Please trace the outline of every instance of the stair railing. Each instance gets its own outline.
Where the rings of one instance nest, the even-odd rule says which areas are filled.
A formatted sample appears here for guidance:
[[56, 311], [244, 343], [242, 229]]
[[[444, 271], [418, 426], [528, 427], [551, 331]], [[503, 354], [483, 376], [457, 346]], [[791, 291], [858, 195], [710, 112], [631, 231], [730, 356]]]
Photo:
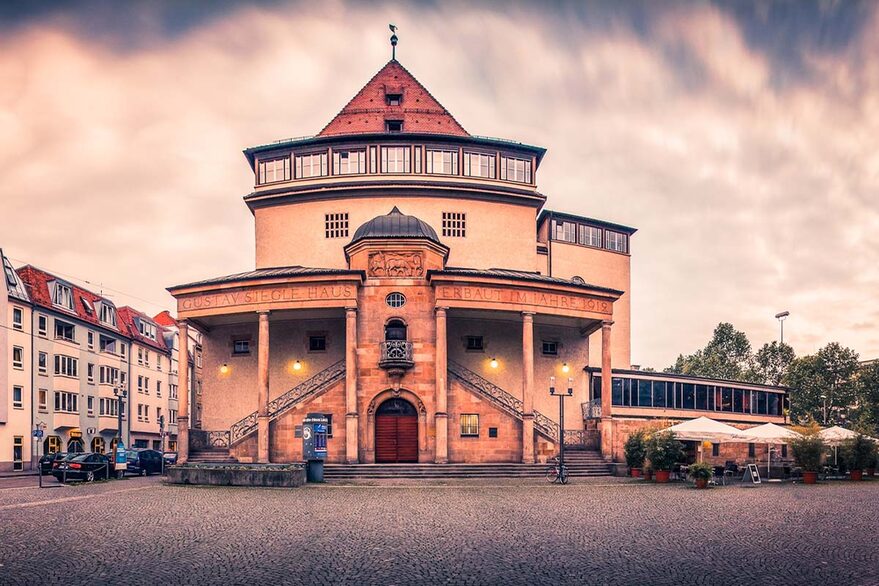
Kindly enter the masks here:
[[[268, 407], [268, 414], [270, 421], [275, 419], [293, 407], [326, 391], [334, 384], [344, 378], [346, 369], [344, 359], [333, 364], [269, 402]], [[258, 426], [258, 411], [254, 411], [231, 425], [229, 433], [230, 446], [238, 443], [256, 431]]]
[[[461, 382], [465, 387], [486, 397], [497, 407], [520, 420], [524, 419], [524, 405], [522, 401], [495, 384], [460, 364], [453, 361], [448, 361], [448, 373]], [[533, 410], [534, 429], [548, 439], [557, 442], [559, 437], [559, 424], [537, 410]]]

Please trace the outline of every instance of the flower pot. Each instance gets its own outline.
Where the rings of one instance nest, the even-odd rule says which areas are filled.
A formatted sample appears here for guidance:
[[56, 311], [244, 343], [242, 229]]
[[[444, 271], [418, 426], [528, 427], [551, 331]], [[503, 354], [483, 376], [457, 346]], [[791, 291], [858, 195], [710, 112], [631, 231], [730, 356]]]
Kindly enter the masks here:
[[867, 468], [866, 471], [866, 475], [871, 477], [875, 476], [875, 468]]
[[695, 487], [698, 489], [703, 489], [707, 488], [708, 483], [708, 479], [702, 478], [698, 478], [696, 479], [695, 480]]
[[805, 471], [802, 473], [803, 477], [803, 484], [816, 484], [817, 482], [818, 473], [813, 471]]
[[653, 471], [649, 469], [643, 471], [643, 478], [647, 481], [652, 481], [653, 479]]
[[631, 477], [636, 478], [640, 478], [642, 474], [642, 470], [639, 468], [633, 468], [635, 467], [631, 468]]
[[658, 470], [655, 472], [656, 482], [659, 483], [668, 483], [670, 475], [670, 471], [666, 470]]
[[854, 469], [850, 471], [850, 479], [853, 481], [861, 481], [863, 476], [863, 471], [859, 469]]

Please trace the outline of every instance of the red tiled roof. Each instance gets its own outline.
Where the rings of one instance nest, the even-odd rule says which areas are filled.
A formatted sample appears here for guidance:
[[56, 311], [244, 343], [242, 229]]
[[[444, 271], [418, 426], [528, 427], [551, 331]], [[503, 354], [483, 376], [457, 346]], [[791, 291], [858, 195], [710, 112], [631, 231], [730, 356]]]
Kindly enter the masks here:
[[[471, 136], [416, 78], [398, 62], [393, 60], [385, 65], [323, 129], [318, 136], [385, 132], [385, 120], [403, 120], [403, 131], [408, 133], [417, 132], [464, 136]], [[402, 103], [398, 106], [387, 105], [386, 94], [402, 94]]]
[[177, 327], [177, 322], [170, 314], [169, 310], [164, 310], [152, 318], [156, 323], [162, 326], [167, 327]]
[[128, 306], [124, 306], [117, 309], [117, 321], [124, 324], [127, 330], [127, 335], [133, 340], [141, 344], [146, 345], [165, 353], [170, 352], [170, 349], [166, 346], [163, 334], [164, 330], [159, 324], [157, 327], [157, 340], [153, 340], [141, 334], [135, 322], [135, 318], [139, 318], [147, 320], [151, 322], [156, 322], [152, 318], [143, 313]]
[[[123, 335], [128, 335], [124, 325], [120, 324], [117, 316], [117, 329], [100, 321], [98, 311], [97, 303], [104, 300], [115, 306], [111, 300], [102, 297], [78, 286], [69, 281], [46, 272], [31, 265], [27, 265], [16, 270], [26, 287], [31, 300], [36, 305], [48, 308], [63, 314], [67, 314], [106, 330], [115, 331]], [[49, 283], [56, 280], [61, 281], [72, 288], [74, 311], [54, 305], [52, 301]], [[88, 312], [83, 303], [83, 298], [91, 304], [92, 311]]]

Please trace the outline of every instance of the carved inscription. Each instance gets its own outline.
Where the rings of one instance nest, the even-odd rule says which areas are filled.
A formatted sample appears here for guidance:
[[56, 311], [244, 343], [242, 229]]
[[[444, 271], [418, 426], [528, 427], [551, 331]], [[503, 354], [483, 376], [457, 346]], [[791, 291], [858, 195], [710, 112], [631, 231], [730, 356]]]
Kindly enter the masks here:
[[423, 257], [421, 252], [384, 252], [378, 251], [369, 253], [368, 262], [368, 276], [377, 277], [422, 277], [424, 273]]
[[314, 301], [344, 299], [353, 299], [357, 293], [354, 285], [321, 285], [319, 286], [292, 286], [256, 289], [252, 290], [223, 292], [186, 297], [179, 300], [179, 310], [184, 311], [215, 308], [222, 308], [253, 304], [278, 303], [297, 301]]
[[563, 309], [577, 310], [611, 314], [611, 302], [573, 295], [488, 287], [442, 285], [437, 288], [437, 300], [453, 300], [480, 301], [522, 305], [527, 305]]

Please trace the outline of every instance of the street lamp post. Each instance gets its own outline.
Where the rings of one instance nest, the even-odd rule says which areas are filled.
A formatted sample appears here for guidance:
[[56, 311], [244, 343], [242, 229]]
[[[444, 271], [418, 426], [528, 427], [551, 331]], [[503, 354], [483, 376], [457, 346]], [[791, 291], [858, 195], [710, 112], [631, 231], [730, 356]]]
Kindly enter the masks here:
[[120, 385], [113, 388], [113, 393], [117, 400], [117, 420], [118, 424], [116, 448], [113, 458], [117, 458], [117, 464], [116, 468], [117, 478], [122, 479], [124, 472], [118, 465], [118, 460], [117, 455], [120, 445], [124, 446], [122, 439], [122, 420], [123, 412], [122, 408], [123, 404], [123, 399], [127, 398], [127, 391]]
[[784, 319], [790, 315], [790, 311], [782, 311], [784, 312], [776, 313], [775, 318], [779, 321], [780, 327], [780, 343], [784, 345], [783, 330], [783, 325]]
[[568, 384], [567, 393], [559, 393], [556, 395], [555, 384], [555, 378], [553, 375], [550, 379], [550, 395], [552, 396], [558, 396], [559, 400], [559, 479], [563, 484], [566, 482], [567, 476], [564, 461], [564, 399], [573, 395], [573, 378], [568, 377]]

